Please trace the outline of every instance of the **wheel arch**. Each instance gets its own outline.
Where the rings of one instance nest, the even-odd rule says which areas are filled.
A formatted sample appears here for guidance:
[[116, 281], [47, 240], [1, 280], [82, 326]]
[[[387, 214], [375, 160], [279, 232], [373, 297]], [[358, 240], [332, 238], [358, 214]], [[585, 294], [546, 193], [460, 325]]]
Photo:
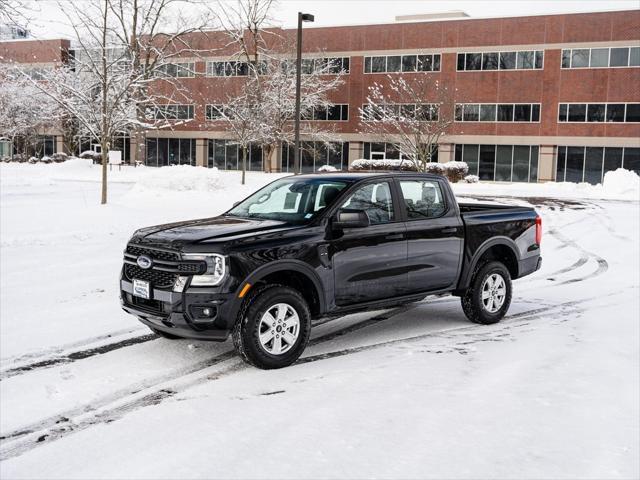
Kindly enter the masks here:
[[471, 283], [474, 273], [479, 265], [487, 261], [494, 260], [502, 262], [509, 271], [512, 279], [518, 278], [519, 272], [519, 257], [517, 245], [513, 240], [507, 237], [494, 237], [483, 243], [477, 250], [471, 260], [463, 268], [458, 287], [458, 290], [464, 290], [468, 288]]
[[257, 269], [242, 282], [239, 292], [244, 288], [246, 284], [251, 284], [251, 290], [262, 284], [278, 284], [288, 286], [300, 292], [308, 303], [312, 316], [315, 317], [322, 315], [326, 310], [325, 291], [322, 283], [317, 273], [304, 262], [293, 260], [285, 260], [270, 263]]

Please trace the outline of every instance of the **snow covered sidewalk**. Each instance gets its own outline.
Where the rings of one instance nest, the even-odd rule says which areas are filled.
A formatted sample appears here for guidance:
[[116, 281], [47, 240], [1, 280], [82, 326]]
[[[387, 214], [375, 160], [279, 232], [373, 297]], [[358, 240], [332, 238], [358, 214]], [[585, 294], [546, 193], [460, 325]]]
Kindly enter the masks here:
[[1, 165], [0, 170], [1, 291], [0, 316], [0, 477], [5, 478], [444, 478], [637, 478], [640, 474], [640, 251], [640, 205], [631, 194], [557, 185], [455, 185], [457, 194], [476, 201], [500, 194], [503, 202], [533, 203], [544, 218], [543, 270], [514, 283], [514, 300], [508, 317], [496, 326], [469, 325], [454, 297], [441, 297], [387, 311], [361, 313], [326, 322], [314, 329], [312, 344], [298, 364], [284, 370], [267, 372], [248, 368], [233, 355], [231, 345], [158, 339], [119, 309], [117, 281], [123, 247], [132, 230], [144, 225], [214, 215], [276, 176], [250, 173], [248, 186], [240, 187], [238, 173], [210, 173], [194, 183], [190, 167], [174, 170], [169, 179], [163, 171], [125, 170], [111, 186], [111, 204], [100, 208], [95, 168], [49, 165]]

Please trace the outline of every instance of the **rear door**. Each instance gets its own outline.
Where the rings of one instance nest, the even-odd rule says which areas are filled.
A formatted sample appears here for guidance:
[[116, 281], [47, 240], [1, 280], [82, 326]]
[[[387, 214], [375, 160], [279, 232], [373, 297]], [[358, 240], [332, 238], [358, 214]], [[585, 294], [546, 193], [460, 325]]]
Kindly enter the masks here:
[[361, 228], [348, 228], [336, 233], [330, 243], [335, 285], [335, 302], [339, 306], [388, 298], [406, 293], [407, 279], [406, 267], [407, 247], [404, 223], [400, 217], [401, 213], [398, 209], [398, 198], [391, 179], [377, 179], [359, 186], [349, 195], [339, 208], [366, 211], [371, 225]]
[[445, 187], [440, 179], [402, 177], [396, 179], [401, 200], [408, 244], [408, 256], [407, 260], [408, 280], [407, 289], [409, 293], [432, 291], [452, 287], [457, 281], [462, 255], [464, 232], [462, 221], [453, 203], [454, 199], [448, 199], [445, 193]]

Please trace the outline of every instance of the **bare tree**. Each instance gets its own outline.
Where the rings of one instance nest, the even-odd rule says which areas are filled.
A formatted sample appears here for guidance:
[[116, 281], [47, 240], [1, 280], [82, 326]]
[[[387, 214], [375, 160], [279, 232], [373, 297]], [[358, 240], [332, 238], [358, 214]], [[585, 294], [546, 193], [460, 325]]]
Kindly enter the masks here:
[[376, 83], [370, 87], [366, 105], [360, 109], [362, 131], [375, 134], [388, 143], [392, 144], [415, 165], [419, 171], [425, 171], [436, 151], [439, 139], [447, 130], [453, 120], [453, 96], [449, 89], [429, 74], [419, 74], [409, 77], [388, 75], [388, 81], [385, 86]]
[[136, 157], [139, 161], [145, 157], [146, 143], [146, 130], [143, 126], [148, 120], [149, 107], [155, 103], [191, 101], [191, 93], [181, 81], [180, 76], [195, 76], [194, 62], [180, 62], [180, 60], [199, 58], [204, 54], [211, 53], [211, 49], [201, 49], [194, 46], [194, 33], [199, 33], [206, 38], [208, 29], [216, 24], [212, 11], [198, 0], [108, 0], [108, 7], [114, 20], [113, 32], [117, 42], [126, 51], [126, 55], [130, 62], [130, 73], [133, 78], [131, 95], [136, 104], [136, 115], [138, 122], [133, 130], [132, 140], [136, 149]]
[[[295, 113], [295, 45], [277, 29], [272, 27], [271, 11], [276, 3], [271, 0], [239, 0], [234, 3], [224, 3], [224, 14], [219, 20], [229, 41], [224, 48], [233, 52], [230, 61], [241, 64], [246, 74], [240, 90], [227, 96], [224, 111], [250, 111], [253, 117], [245, 119], [238, 115], [233, 116], [221, 115], [234, 134], [238, 129], [237, 121], [242, 124], [242, 129], [250, 129], [254, 131], [249, 137], [263, 148], [263, 156], [269, 159], [278, 146], [293, 142]], [[303, 77], [301, 89], [302, 94], [301, 117], [312, 119], [314, 109], [328, 109], [333, 106], [328, 97], [343, 81], [341, 77], [342, 69], [329, 63], [307, 59], [306, 65], [310, 67]], [[302, 134], [309, 138], [327, 142], [334, 137], [329, 130], [321, 128], [313, 122], [303, 122]], [[264, 170], [271, 170], [268, 160]]]
[[27, 12], [29, 9], [25, 2], [21, 0], [0, 0], [0, 25], [12, 26], [25, 27], [28, 22]]
[[[102, 182], [101, 203], [107, 203], [107, 166], [111, 140], [117, 135], [133, 131], [138, 152], [144, 152], [144, 132], [151, 128], [172, 128], [182, 122], [167, 114], [166, 105], [186, 101], [189, 93], [167, 68], [174, 58], [193, 53], [186, 41], [186, 36], [198, 27], [180, 27], [190, 22], [170, 7], [197, 5], [197, 0], [89, 0], [85, 2], [59, 5], [75, 34], [76, 55], [71, 64], [51, 71], [46, 82], [32, 81], [33, 85], [58, 103], [78, 126], [81, 133], [95, 139], [101, 145], [102, 165]], [[163, 33], [163, 28], [171, 29], [178, 28], [178, 33]]]
[[[25, 155], [29, 154], [28, 150], [33, 150], [35, 154], [38, 135], [48, 128], [56, 124], [60, 118], [62, 113], [58, 107], [58, 104], [38, 89], [13, 66], [6, 63], [0, 63], [0, 134], [8, 138], [12, 146], [20, 146], [21, 154]], [[18, 138], [22, 142], [17, 142]]]

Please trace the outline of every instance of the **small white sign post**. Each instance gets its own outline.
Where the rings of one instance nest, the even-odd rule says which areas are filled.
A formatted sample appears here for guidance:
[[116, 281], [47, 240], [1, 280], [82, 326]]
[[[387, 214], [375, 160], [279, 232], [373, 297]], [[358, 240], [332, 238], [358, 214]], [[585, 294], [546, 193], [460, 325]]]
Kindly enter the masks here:
[[117, 150], [110, 150], [108, 154], [109, 164], [111, 169], [113, 165], [117, 165], [119, 170], [120, 170], [122, 163], [122, 152]]

